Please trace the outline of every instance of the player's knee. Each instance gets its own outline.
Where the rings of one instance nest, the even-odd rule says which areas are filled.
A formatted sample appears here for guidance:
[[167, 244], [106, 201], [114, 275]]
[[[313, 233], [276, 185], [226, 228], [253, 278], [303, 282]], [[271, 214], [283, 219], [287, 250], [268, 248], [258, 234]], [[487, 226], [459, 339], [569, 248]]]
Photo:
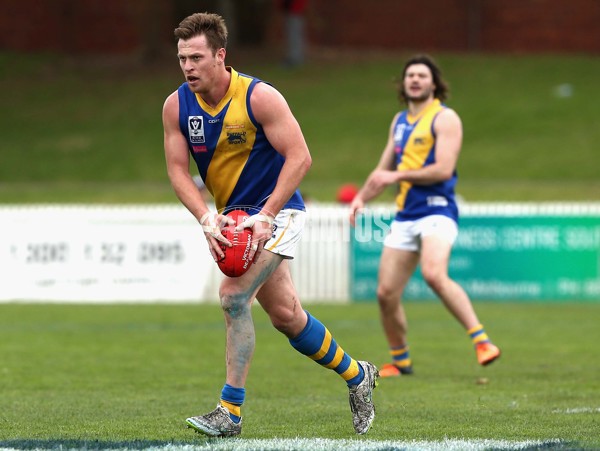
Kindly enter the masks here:
[[281, 306], [280, 307], [273, 309], [269, 312], [269, 317], [273, 327], [279, 331], [287, 335], [294, 327], [292, 326], [295, 324], [296, 316], [293, 309], [291, 309]]
[[448, 280], [448, 275], [441, 271], [434, 269], [422, 268], [422, 276], [424, 280], [431, 289], [437, 292], [441, 289], [446, 280]]
[[304, 312], [296, 297], [294, 300], [291, 304], [285, 303], [279, 304], [273, 308], [270, 308], [267, 313], [274, 328], [288, 337], [292, 337], [301, 332], [306, 322]]
[[226, 314], [233, 318], [235, 318], [241, 315], [246, 313], [250, 308], [250, 303], [247, 296], [244, 293], [228, 291], [221, 290], [220, 295], [220, 299], [221, 307]]
[[393, 310], [394, 306], [400, 301], [401, 294], [396, 291], [393, 291], [384, 286], [379, 286], [377, 289], [377, 298], [381, 311]]

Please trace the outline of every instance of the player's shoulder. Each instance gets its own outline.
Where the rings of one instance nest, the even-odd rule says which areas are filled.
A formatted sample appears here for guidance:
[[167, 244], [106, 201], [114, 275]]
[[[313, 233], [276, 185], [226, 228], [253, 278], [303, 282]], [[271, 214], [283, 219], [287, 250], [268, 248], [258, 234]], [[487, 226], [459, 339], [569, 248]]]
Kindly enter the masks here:
[[395, 113], [391, 121], [391, 125], [393, 126], [401, 117], [401, 116], [406, 115], [406, 110], [402, 110]]
[[255, 117], [260, 122], [264, 119], [275, 116], [285, 114], [289, 109], [287, 102], [282, 93], [279, 92], [276, 88], [269, 84], [264, 82], [260, 82], [255, 85], [250, 97], [250, 105]]
[[447, 104], [443, 102], [438, 100], [438, 105], [439, 111], [438, 116], [442, 115], [449, 116], [453, 116], [457, 117], [459, 116], [457, 112], [451, 107]]
[[253, 100], [261, 102], [264, 101], [272, 101], [275, 99], [284, 100], [283, 96], [275, 87], [268, 83], [261, 80], [257, 79], [257, 83], [254, 87], [251, 95]]
[[436, 115], [435, 120], [435, 124], [439, 126], [450, 125], [457, 124], [455, 125], [460, 125], [461, 121], [460, 117], [456, 111], [448, 106], [444, 105], [444, 106]]
[[163, 107], [163, 114], [173, 114], [179, 111], [179, 98], [178, 89], [169, 94], [166, 98]]

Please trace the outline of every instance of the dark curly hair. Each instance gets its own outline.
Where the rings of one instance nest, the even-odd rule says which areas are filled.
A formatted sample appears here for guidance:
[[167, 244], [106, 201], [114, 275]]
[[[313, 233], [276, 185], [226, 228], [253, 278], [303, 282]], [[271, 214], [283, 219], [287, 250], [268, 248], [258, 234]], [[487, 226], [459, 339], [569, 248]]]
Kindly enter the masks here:
[[443, 102], [447, 99], [449, 91], [448, 85], [442, 77], [441, 71], [433, 59], [433, 58], [425, 54], [419, 54], [412, 57], [406, 62], [402, 72], [402, 76], [395, 79], [395, 82], [397, 86], [399, 99], [405, 103], [408, 103], [408, 97], [404, 89], [404, 84], [403, 82], [409, 67], [416, 64], [424, 64], [430, 69], [435, 86], [434, 97]]

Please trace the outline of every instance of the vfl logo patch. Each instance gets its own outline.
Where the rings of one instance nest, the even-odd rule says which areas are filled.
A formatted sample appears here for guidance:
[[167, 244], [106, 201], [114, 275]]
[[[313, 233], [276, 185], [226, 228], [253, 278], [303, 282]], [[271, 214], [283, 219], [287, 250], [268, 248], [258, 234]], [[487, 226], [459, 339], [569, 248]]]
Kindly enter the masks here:
[[196, 144], [204, 144], [205, 142], [204, 125], [203, 116], [188, 116], [188, 130], [191, 143]]
[[227, 132], [227, 137], [229, 144], [242, 144], [246, 143], [246, 132]]
[[401, 142], [403, 138], [404, 133], [406, 129], [406, 125], [404, 124], [398, 124], [395, 129], [394, 138], [393, 138], [395, 142]]

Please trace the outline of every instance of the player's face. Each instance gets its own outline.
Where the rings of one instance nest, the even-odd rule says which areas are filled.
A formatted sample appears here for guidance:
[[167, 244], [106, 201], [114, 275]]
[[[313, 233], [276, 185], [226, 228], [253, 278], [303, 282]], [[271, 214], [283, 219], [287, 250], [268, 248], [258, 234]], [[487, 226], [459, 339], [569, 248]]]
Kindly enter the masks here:
[[214, 55], [210, 48], [204, 35], [192, 37], [188, 40], [179, 40], [178, 45], [178, 57], [181, 68], [191, 90], [198, 93], [210, 91], [214, 84], [218, 76], [219, 63], [223, 63], [225, 53], [225, 49], [219, 49]]
[[433, 97], [435, 86], [431, 72], [428, 66], [424, 64], [415, 64], [408, 67], [405, 73], [403, 83], [404, 91], [409, 101], [417, 102], [426, 100]]

